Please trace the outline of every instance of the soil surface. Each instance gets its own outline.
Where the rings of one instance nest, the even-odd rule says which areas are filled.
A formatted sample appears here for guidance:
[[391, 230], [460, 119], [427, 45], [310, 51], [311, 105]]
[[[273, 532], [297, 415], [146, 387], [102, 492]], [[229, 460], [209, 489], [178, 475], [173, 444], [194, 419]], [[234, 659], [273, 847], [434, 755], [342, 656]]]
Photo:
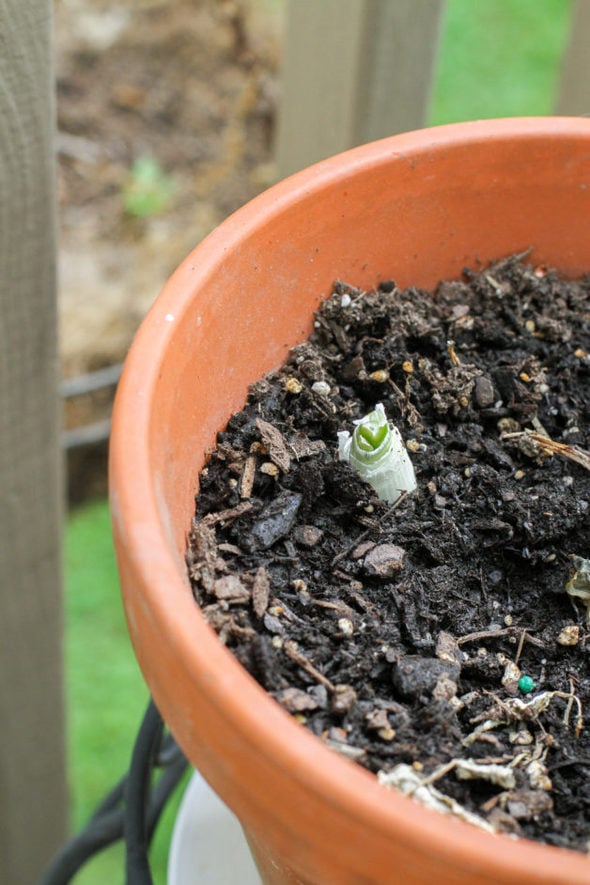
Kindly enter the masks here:
[[[590, 528], [590, 279], [566, 282], [550, 269], [528, 265], [522, 256], [508, 258], [486, 269], [465, 270], [461, 281], [441, 282], [434, 294], [413, 288], [400, 292], [392, 280], [367, 293], [340, 282], [318, 312], [312, 337], [293, 351], [284, 368], [254, 385], [243, 410], [232, 417], [203, 473], [187, 558], [196, 598], [219, 637], [283, 708], [327, 745], [379, 775], [381, 780], [433, 806], [484, 827], [588, 852], [590, 833], [590, 731], [585, 722], [590, 703], [588, 620]], [[416, 469], [418, 489], [392, 505], [382, 502], [337, 454], [337, 434], [380, 403], [402, 434]]]

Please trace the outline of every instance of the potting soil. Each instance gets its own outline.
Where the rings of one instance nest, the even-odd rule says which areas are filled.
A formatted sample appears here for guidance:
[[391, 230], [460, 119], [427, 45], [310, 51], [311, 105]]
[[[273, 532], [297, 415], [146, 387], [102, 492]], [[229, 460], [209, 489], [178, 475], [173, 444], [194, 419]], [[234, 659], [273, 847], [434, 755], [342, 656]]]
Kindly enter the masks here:
[[[590, 530], [590, 278], [567, 282], [556, 272], [514, 255], [484, 269], [465, 269], [461, 280], [441, 282], [433, 294], [413, 287], [402, 291], [389, 279], [368, 293], [340, 281], [317, 313], [311, 338], [293, 350], [284, 367], [253, 385], [245, 407], [231, 418], [203, 472], [187, 558], [195, 596], [220, 639], [281, 706], [329, 747], [378, 774], [383, 783], [419, 795], [431, 805], [489, 828], [583, 851], [589, 851], [590, 777], [589, 675]], [[378, 403], [401, 432], [415, 467], [418, 490], [386, 504], [337, 456], [337, 431], [347, 430]]]

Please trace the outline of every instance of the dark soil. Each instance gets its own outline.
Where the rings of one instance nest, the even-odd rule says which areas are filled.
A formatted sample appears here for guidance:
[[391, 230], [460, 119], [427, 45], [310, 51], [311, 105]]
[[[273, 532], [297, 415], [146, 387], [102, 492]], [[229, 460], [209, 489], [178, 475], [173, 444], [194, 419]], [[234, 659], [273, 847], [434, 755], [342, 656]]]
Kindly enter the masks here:
[[[294, 350], [285, 366], [253, 387], [243, 410], [232, 417], [203, 473], [187, 558], [196, 598], [221, 640], [281, 705], [325, 743], [409, 793], [422, 785], [421, 795], [434, 802], [457, 801], [450, 813], [470, 812], [484, 826], [587, 852], [590, 835], [590, 736], [584, 720], [590, 705], [587, 608], [564, 589], [576, 570], [570, 556], [590, 557], [590, 279], [566, 282], [556, 272], [511, 257], [481, 271], [465, 270], [461, 281], [441, 282], [434, 294], [413, 288], [401, 292], [391, 280], [366, 293], [340, 282], [318, 313], [311, 339]], [[416, 469], [418, 490], [393, 506], [380, 502], [349, 465], [337, 461], [337, 430], [348, 429], [379, 401], [402, 433]], [[536, 683], [529, 692], [519, 679], [525, 674]]]

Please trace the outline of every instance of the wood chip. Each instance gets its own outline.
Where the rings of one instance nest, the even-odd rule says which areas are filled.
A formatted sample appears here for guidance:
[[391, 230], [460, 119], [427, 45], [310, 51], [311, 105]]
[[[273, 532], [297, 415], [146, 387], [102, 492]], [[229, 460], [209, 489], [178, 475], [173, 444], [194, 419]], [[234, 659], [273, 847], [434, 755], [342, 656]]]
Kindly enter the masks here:
[[245, 461], [240, 480], [240, 496], [242, 499], [246, 499], [250, 498], [252, 491], [255, 477], [256, 467], [256, 459], [255, 455], [249, 455]]
[[256, 425], [261, 436], [263, 442], [268, 451], [269, 456], [273, 463], [284, 473], [289, 472], [291, 459], [287, 449], [285, 440], [282, 434], [278, 429], [268, 422], [260, 418], [256, 418]]
[[218, 523], [224, 525], [229, 523], [252, 510], [254, 505], [249, 501], [244, 501], [234, 507], [217, 512], [213, 512], [206, 515], [200, 521], [200, 525], [212, 526]]
[[306, 692], [300, 689], [294, 687], [290, 687], [276, 693], [275, 698], [284, 709], [291, 713], [301, 712], [314, 710], [318, 708], [318, 700]]
[[237, 575], [227, 575], [214, 581], [213, 592], [218, 601], [224, 600], [230, 602], [247, 602], [250, 598], [250, 592]]
[[252, 602], [255, 613], [259, 618], [263, 617], [267, 609], [269, 600], [271, 585], [270, 578], [263, 564], [257, 570], [254, 578], [254, 582], [252, 588]]
[[208, 593], [213, 592], [217, 554], [215, 530], [204, 522], [193, 519], [190, 536], [190, 546], [187, 556], [190, 576]]
[[311, 440], [304, 436], [293, 438], [288, 444], [288, 448], [294, 457], [298, 460], [308, 457], [312, 457], [317, 455], [326, 450], [326, 443], [322, 440]]

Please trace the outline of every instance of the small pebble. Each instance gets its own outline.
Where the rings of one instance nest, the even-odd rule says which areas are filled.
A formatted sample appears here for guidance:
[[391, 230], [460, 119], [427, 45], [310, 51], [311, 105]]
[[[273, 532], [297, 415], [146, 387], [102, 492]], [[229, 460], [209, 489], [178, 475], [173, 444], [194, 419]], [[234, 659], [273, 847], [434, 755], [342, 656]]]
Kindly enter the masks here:
[[314, 393], [321, 396], [325, 397], [329, 396], [331, 390], [330, 386], [327, 382], [323, 381], [318, 381], [313, 383], [311, 388]]
[[241, 546], [250, 551], [256, 549], [268, 549], [280, 538], [285, 536], [290, 532], [295, 521], [302, 498], [302, 494], [284, 491], [264, 507], [252, 529], [242, 538]]
[[302, 546], [307, 547], [313, 547], [323, 538], [323, 530], [312, 525], [302, 525], [300, 526], [296, 526], [293, 532], [295, 541]]
[[335, 690], [331, 700], [331, 712], [338, 714], [343, 714], [349, 711], [357, 699], [356, 692], [352, 686], [344, 684], [340, 684], [335, 687]]
[[386, 727], [378, 730], [377, 734], [380, 739], [386, 742], [391, 742], [395, 738], [396, 734], [395, 730], [390, 727]]
[[275, 697], [280, 704], [290, 713], [295, 713], [314, 710], [318, 708], [318, 703], [317, 699], [304, 691], [294, 687], [290, 687], [276, 693]]
[[475, 381], [474, 392], [474, 398], [477, 405], [481, 408], [486, 408], [492, 405], [495, 401], [495, 397], [493, 385], [490, 379], [483, 375], [477, 377]]
[[391, 577], [399, 572], [403, 566], [403, 562], [405, 557], [405, 550], [397, 545], [391, 544], [382, 544], [374, 547], [368, 552], [364, 559], [364, 567], [369, 574], [384, 578]]
[[511, 433], [520, 432], [522, 428], [518, 421], [510, 417], [503, 417], [498, 420], [497, 425], [498, 429], [500, 433]]
[[522, 678], [520, 669], [513, 661], [509, 660], [506, 663], [504, 673], [501, 682], [504, 687], [512, 690], [518, 686], [522, 692], [524, 690], [521, 686]]
[[302, 382], [298, 379], [294, 377], [290, 377], [286, 379], [284, 386], [286, 391], [294, 395], [301, 393], [303, 386]]
[[340, 633], [345, 636], [349, 636], [353, 635], [354, 631], [354, 626], [351, 620], [347, 618], [340, 618], [337, 623]]
[[568, 625], [560, 631], [556, 641], [559, 645], [567, 647], [570, 646], [575, 646], [579, 643], [580, 629], [579, 625]]
[[434, 658], [426, 658], [414, 655], [409, 655], [399, 659], [393, 670], [393, 684], [403, 697], [408, 698], [427, 696], [432, 694], [439, 680], [443, 677], [456, 684], [460, 673], [460, 663]]
[[299, 593], [303, 592], [303, 593], [307, 592], [307, 586], [306, 582], [302, 579], [294, 579], [292, 582], [292, 586], [295, 591]]
[[377, 731], [384, 729], [390, 729], [391, 727], [388, 716], [387, 711], [383, 709], [376, 708], [365, 715], [366, 727], [368, 731]]

